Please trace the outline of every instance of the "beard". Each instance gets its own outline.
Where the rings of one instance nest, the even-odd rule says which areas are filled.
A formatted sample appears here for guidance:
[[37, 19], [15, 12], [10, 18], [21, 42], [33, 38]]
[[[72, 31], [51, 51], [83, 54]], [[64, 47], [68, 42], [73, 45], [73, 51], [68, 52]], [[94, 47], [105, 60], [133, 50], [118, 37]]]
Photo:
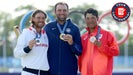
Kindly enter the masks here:
[[34, 27], [38, 28], [42, 28], [44, 25], [44, 23], [38, 23], [34, 25], [36, 26]]
[[66, 15], [61, 16], [63, 15], [58, 15], [57, 18], [58, 21], [63, 21], [61, 22], [66, 21], [67, 17]]

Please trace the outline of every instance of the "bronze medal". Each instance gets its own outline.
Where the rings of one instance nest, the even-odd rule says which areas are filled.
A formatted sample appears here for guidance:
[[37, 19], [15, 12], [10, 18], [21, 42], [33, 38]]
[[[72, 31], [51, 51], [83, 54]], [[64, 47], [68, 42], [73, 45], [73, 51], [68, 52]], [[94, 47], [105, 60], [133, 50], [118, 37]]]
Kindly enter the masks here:
[[91, 36], [90, 38], [90, 42], [94, 43], [96, 41], [96, 37], [95, 36]]

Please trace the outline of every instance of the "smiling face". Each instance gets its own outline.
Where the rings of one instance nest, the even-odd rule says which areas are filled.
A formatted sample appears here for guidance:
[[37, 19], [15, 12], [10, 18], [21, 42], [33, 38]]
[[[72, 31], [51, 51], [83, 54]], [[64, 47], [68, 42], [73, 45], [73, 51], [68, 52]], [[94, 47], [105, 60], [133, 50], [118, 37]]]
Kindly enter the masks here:
[[89, 29], [94, 29], [98, 24], [97, 25], [97, 20], [98, 20], [96, 16], [92, 15], [91, 13], [87, 13], [85, 17], [85, 21], [87, 25], [87, 27], [91, 28]]
[[68, 7], [64, 4], [58, 4], [55, 9], [55, 13], [58, 21], [65, 22], [68, 16]]
[[34, 26], [37, 28], [42, 28], [45, 24], [46, 17], [45, 17], [44, 13], [38, 12], [40, 13], [38, 13], [33, 17], [32, 18], [33, 23], [34, 21]]

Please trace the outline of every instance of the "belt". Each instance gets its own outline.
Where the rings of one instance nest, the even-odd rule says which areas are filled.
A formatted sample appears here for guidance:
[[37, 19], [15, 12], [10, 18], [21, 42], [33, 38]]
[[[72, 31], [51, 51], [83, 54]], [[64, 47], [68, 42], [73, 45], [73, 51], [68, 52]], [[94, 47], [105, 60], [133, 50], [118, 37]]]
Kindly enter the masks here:
[[29, 72], [34, 74], [38, 74], [39, 70], [41, 75], [41, 73], [44, 74], [49, 74], [49, 72], [47, 71], [45, 71], [34, 69], [24, 67], [23, 70], [24, 71]]

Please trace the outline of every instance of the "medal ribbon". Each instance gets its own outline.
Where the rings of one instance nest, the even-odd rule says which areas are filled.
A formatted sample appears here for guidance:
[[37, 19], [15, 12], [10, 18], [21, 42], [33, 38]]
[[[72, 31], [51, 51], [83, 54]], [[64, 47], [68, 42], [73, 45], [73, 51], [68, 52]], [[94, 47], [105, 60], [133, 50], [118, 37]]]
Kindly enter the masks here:
[[67, 20], [62, 30], [60, 26], [58, 22], [57, 24], [57, 28], [58, 27], [60, 33], [63, 34], [65, 31], [66, 27], [68, 23]]
[[29, 30], [33, 31], [36, 35], [37, 36], [33, 39], [40, 39], [41, 37], [41, 35], [42, 31], [40, 34], [36, 32], [36, 31], [32, 26], [28, 28], [30, 29]]
[[36, 34], [36, 39], [40, 39], [41, 38], [41, 34], [37, 33]]
[[98, 27], [98, 31], [95, 37], [96, 37], [97, 41], [99, 38], [101, 29], [99, 25]]

